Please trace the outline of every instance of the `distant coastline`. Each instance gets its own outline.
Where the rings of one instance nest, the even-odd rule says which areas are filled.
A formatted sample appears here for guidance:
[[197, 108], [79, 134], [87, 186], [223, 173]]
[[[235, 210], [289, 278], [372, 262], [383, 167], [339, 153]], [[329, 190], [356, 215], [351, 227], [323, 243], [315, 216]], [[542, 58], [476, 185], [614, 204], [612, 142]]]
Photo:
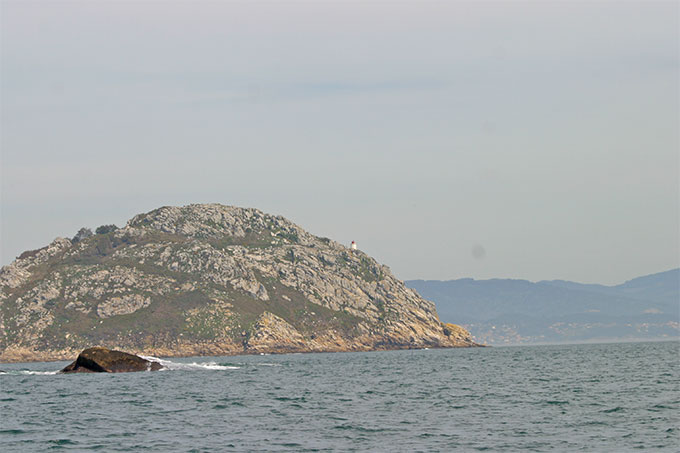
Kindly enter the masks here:
[[476, 340], [493, 345], [552, 344], [570, 344], [637, 341], [674, 341], [680, 338], [680, 268], [640, 277], [612, 286], [579, 283], [559, 280], [534, 282], [512, 279], [475, 280], [470, 278], [446, 281], [420, 280], [405, 281], [406, 285], [416, 290], [425, 298], [434, 301], [441, 318], [445, 320], [455, 316], [458, 322], [468, 329]]

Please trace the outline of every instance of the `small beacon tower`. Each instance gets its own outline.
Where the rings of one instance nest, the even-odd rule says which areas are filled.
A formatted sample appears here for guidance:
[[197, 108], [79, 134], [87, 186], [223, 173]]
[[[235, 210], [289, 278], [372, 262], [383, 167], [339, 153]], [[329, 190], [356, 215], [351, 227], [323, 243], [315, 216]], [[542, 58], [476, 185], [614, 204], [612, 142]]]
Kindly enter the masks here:
[[355, 250], [357, 250], [357, 246], [355, 241], [352, 241], [350, 247], [350, 249], [354, 251]]

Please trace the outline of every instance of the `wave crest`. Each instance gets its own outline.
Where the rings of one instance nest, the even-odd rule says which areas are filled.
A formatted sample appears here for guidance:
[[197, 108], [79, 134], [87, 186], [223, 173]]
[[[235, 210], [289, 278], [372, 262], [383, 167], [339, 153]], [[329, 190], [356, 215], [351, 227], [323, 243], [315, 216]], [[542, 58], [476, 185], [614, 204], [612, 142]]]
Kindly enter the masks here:
[[141, 355], [139, 356], [147, 360], [159, 363], [163, 366], [163, 370], [178, 371], [203, 370], [228, 370], [241, 369], [237, 366], [233, 366], [221, 365], [213, 361], [209, 362], [198, 362], [186, 363], [176, 362], [151, 356], [145, 356]]

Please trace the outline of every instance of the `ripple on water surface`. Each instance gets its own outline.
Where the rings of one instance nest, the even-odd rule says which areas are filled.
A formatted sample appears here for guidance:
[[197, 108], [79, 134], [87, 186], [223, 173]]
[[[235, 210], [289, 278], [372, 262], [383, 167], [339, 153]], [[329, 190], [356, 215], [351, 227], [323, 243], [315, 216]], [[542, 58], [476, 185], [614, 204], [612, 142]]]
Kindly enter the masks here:
[[358, 450], [381, 451], [549, 451], [628, 451], [634, 449], [679, 451], [678, 415], [680, 407], [679, 342], [614, 344], [322, 354], [195, 358], [161, 360], [167, 371], [142, 373], [54, 375], [65, 364], [45, 363], [3, 365], [4, 374], [0, 374], [0, 443], [3, 451], [225, 451], [272, 450], [279, 451]]

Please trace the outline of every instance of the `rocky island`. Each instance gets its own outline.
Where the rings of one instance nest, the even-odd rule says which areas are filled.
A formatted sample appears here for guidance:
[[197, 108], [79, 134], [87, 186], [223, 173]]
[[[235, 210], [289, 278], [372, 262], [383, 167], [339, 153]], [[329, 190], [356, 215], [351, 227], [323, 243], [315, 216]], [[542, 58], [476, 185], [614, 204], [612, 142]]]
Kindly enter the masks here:
[[101, 226], [95, 235], [83, 228], [73, 239], [58, 238], [42, 249], [24, 252], [12, 263], [0, 269], [0, 362], [65, 360], [94, 345], [158, 356], [223, 355], [250, 353], [266, 353], [340, 351], [477, 346], [463, 327], [440, 322], [433, 303], [424, 299], [393, 276], [389, 269], [361, 251], [350, 249], [330, 239], [314, 236], [281, 216], [270, 215], [255, 209], [209, 204], [165, 207], [133, 217], [124, 227]]

